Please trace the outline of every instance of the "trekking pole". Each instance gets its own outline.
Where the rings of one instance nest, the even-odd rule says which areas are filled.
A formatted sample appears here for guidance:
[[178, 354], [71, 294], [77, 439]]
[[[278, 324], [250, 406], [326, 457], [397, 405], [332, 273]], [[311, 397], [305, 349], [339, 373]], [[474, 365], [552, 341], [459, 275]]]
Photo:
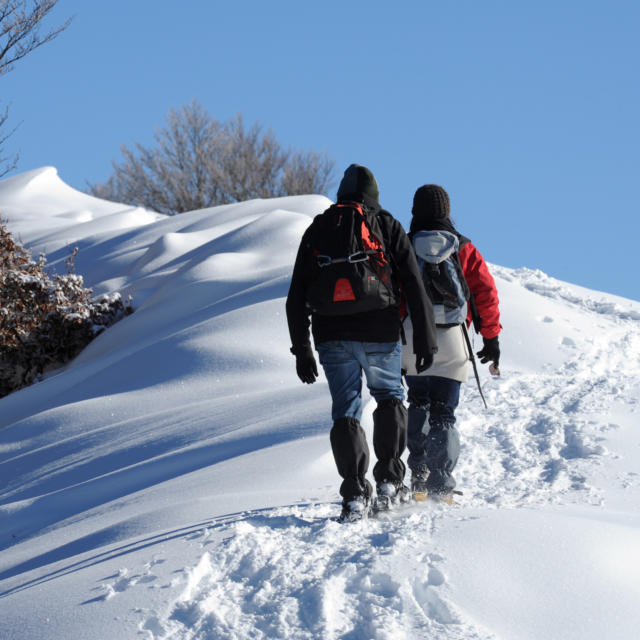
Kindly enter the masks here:
[[486, 410], [488, 407], [484, 395], [482, 391], [478, 372], [475, 359], [472, 348], [467, 328], [465, 323], [463, 321], [462, 325], [463, 332], [468, 350], [474, 373], [479, 392], [482, 400]]

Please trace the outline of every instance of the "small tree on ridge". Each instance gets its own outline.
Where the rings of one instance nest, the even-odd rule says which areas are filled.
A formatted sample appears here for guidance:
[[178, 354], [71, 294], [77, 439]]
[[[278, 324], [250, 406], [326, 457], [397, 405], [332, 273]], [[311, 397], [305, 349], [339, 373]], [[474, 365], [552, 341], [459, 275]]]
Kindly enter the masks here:
[[214, 119], [197, 101], [176, 109], [170, 109], [165, 126], [156, 130], [154, 147], [136, 144], [133, 150], [125, 145], [121, 147], [123, 162], [112, 164], [114, 172], [105, 183], [90, 185], [89, 192], [98, 197], [140, 206], [171, 215], [222, 204], [245, 201], [251, 199], [326, 192], [331, 184], [334, 162], [324, 154], [311, 151], [305, 152], [284, 149], [271, 131], [264, 132], [258, 123], [248, 128], [239, 114], [226, 123]]

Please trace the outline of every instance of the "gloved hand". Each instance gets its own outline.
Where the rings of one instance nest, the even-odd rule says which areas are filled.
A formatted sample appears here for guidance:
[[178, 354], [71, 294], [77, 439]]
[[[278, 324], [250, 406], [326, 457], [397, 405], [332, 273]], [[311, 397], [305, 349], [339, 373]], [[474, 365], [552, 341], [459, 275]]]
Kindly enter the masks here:
[[433, 363], [434, 359], [434, 354], [431, 352], [427, 352], [429, 353], [421, 354], [416, 356], [416, 362], [415, 367], [418, 374], [422, 373], [431, 367]]
[[313, 384], [318, 376], [318, 371], [316, 361], [310, 344], [306, 346], [297, 350], [291, 349], [296, 358], [296, 371], [298, 376], [303, 383]]
[[497, 336], [489, 339], [483, 337], [484, 348], [477, 352], [477, 356], [480, 358], [480, 362], [484, 364], [491, 361], [497, 370], [499, 364], [500, 354], [499, 341]]

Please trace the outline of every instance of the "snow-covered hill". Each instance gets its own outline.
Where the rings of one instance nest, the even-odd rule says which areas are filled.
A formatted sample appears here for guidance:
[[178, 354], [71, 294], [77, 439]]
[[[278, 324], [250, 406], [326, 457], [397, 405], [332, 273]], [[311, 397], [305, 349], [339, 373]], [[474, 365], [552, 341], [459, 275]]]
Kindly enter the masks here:
[[[483, 367], [482, 382], [490, 409], [484, 410], [474, 385], [465, 386], [459, 417], [463, 448], [457, 476], [464, 495], [459, 507], [419, 506], [387, 519], [345, 526], [331, 520], [339, 511], [338, 480], [329, 446], [329, 395], [324, 378], [310, 388], [297, 380], [290, 352], [283, 303], [302, 230], [329, 202], [320, 195], [251, 201], [170, 217], [96, 199], [66, 186], [51, 167], [0, 181], [0, 214], [35, 254], [44, 250], [51, 266], [61, 271], [72, 247], [80, 247], [75, 267], [97, 294], [115, 290], [131, 295], [137, 311], [98, 337], [72, 364], [39, 383], [0, 400], [0, 637], [4, 639], [81, 638], [216, 639], [305, 638], [357, 640], [414, 638], [629, 639], [638, 636], [640, 590], [640, 303], [553, 280], [540, 271], [491, 267], [500, 291], [503, 320], [501, 378], [491, 379]], [[363, 421], [370, 438], [372, 406], [370, 401]]]

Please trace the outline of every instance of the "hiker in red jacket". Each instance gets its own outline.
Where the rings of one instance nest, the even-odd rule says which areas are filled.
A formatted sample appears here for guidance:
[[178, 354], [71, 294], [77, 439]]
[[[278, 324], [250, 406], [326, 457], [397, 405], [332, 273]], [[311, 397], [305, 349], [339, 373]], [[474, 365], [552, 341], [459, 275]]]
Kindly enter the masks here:
[[[483, 339], [483, 348], [477, 353], [482, 363], [491, 362], [490, 371], [497, 376], [500, 356], [499, 335], [501, 328], [498, 296], [495, 283], [481, 254], [469, 239], [461, 235], [455, 228], [450, 217], [450, 203], [448, 193], [439, 185], [424, 185], [417, 190], [414, 197], [409, 236], [416, 251], [418, 246], [418, 238], [437, 235], [441, 243], [450, 242], [454, 260], [456, 255], [463, 274], [461, 280], [468, 302], [455, 319], [443, 316], [439, 318], [437, 301], [432, 300], [436, 314], [438, 351], [433, 364], [425, 373], [419, 374], [408, 358], [403, 357], [403, 368], [406, 372], [409, 405], [408, 414], [408, 465], [412, 473], [411, 484], [414, 497], [421, 499], [428, 496], [450, 502], [456, 484], [452, 474], [458, 459], [460, 447], [455, 415], [460, 393], [460, 384], [467, 381], [470, 359], [464, 324], [473, 326]], [[427, 277], [424, 283], [428, 293], [430, 284]]]

